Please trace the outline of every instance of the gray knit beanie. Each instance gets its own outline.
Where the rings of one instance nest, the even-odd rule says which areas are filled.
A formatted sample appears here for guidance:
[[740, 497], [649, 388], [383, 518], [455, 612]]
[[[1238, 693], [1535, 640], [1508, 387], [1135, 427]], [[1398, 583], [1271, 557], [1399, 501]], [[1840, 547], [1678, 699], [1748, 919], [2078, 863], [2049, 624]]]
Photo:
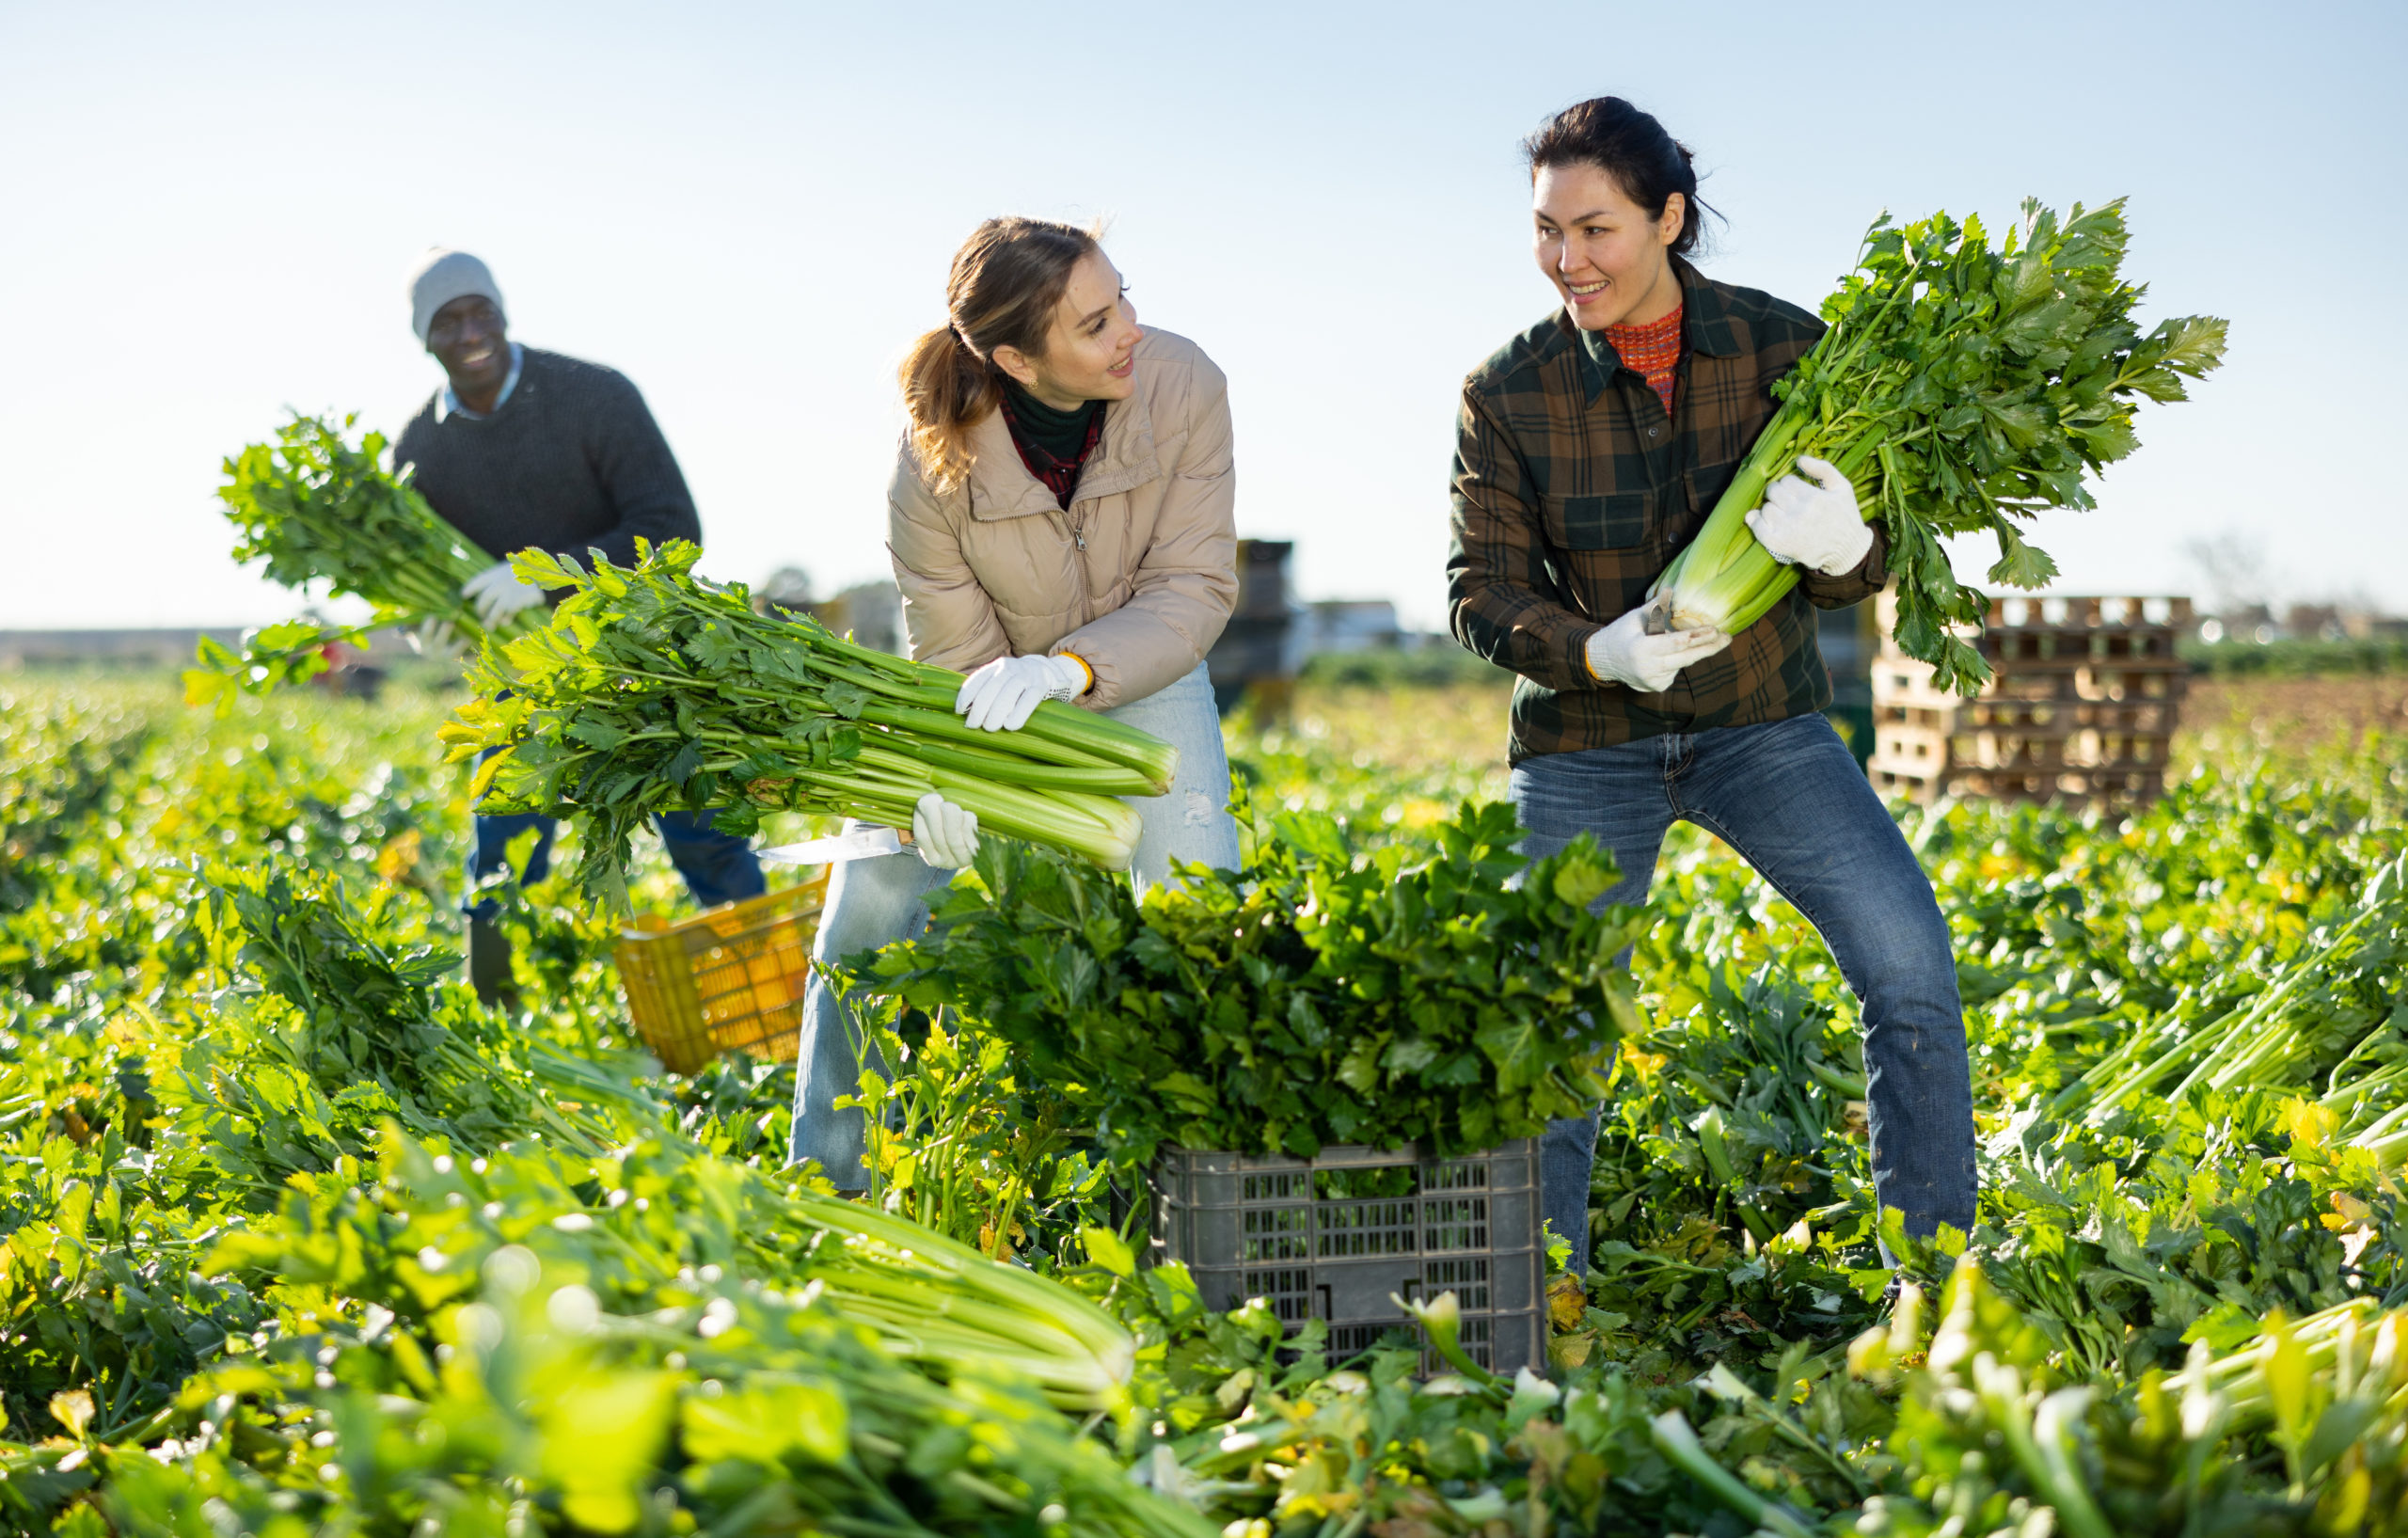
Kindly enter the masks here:
[[426, 342], [435, 313], [444, 305], [463, 296], [478, 295], [489, 299], [498, 310], [503, 309], [501, 297], [486, 264], [472, 255], [437, 246], [429, 248], [414, 269], [409, 283], [414, 329], [422, 345]]

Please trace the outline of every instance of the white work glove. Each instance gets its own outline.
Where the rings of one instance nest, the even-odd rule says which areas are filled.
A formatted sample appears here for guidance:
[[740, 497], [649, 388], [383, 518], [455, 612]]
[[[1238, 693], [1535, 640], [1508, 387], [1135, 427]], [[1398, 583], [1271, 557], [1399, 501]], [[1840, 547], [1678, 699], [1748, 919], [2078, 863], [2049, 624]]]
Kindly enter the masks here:
[[1655, 635], [1646, 633], [1644, 608], [1632, 610], [1590, 636], [1586, 645], [1587, 664], [1599, 678], [1620, 682], [1641, 692], [1660, 692], [1669, 687], [1682, 668], [1720, 652], [1730, 644], [1731, 638], [1719, 629], [1703, 628]]
[[939, 791], [929, 791], [916, 801], [911, 829], [915, 850], [926, 864], [935, 868], [960, 868], [973, 863], [978, 845], [976, 815], [944, 799]]
[[1798, 470], [1814, 478], [1814, 484], [1793, 473], [1768, 486], [1763, 505], [1746, 515], [1747, 524], [1766, 549], [1783, 564], [1803, 564], [1829, 576], [1844, 576], [1862, 563], [1873, 544], [1873, 532], [1861, 514], [1851, 483], [1829, 462], [1802, 454], [1796, 463]]
[[1085, 665], [1070, 656], [1036, 655], [998, 658], [975, 670], [965, 679], [953, 707], [974, 727], [989, 731], [1016, 730], [1024, 725], [1039, 703], [1049, 699], [1067, 701], [1075, 699], [1090, 687], [1090, 677]]
[[457, 658], [466, 649], [466, 643], [453, 622], [447, 618], [430, 617], [421, 621], [410, 638], [413, 647], [423, 656], [447, 659]]
[[485, 627], [492, 630], [518, 612], [544, 601], [545, 590], [516, 578], [507, 562], [497, 563], [467, 579], [463, 585], [462, 594], [472, 604]]

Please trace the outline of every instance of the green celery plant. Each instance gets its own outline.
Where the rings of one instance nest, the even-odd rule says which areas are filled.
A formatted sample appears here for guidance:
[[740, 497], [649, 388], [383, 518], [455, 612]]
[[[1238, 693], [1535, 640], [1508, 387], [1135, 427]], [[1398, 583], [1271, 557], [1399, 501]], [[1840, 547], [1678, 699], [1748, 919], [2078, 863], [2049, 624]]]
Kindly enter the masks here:
[[940, 900], [927, 939], [880, 953], [867, 968], [877, 986], [926, 1008], [944, 1005], [1013, 1046], [1021, 1083], [1053, 1086], [1116, 1156], [1142, 1163], [1162, 1144], [1309, 1156], [1330, 1143], [1464, 1150], [1538, 1133], [1549, 1118], [1576, 1116], [1599, 1098], [1622, 1034], [1636, 1025], [1618, 954], [1640, 926], [1633, 909], [1590, 910], [1618, 878], [1610, 856], [1586, 839], [1534, 864], [1513, 852], [1522, 836], [1510, 805], [1468, 805], [1436, 830], [1438, 849], [1354, 852], [1330, 818], [1288, 813], [1273, 820], [1244, 872], [1185, 869], [1181, 881], [1149, 891], [1142, 903], [1097, 872], [1020, 848], [981, 848], [975, 876]]
[[1897, 641], [1906, 654], [1931, 664], [1939, 687], [1975, 693], [1990, 675], [1986, 662], [1950, 626], [1982, 625], [1988, 600], [1955, 579], [1942, 536], [1988, 531], [2001, 548], [1989, 580], [2036, 589], [2056, 575], [2052, 559], [2024, 540], [2017, 524], [2048, 508], [2094, 506], [2083, 478], [2138, 448], [2131, 421], [2139, 397], [2172, 403], [2222, 360], [2227, 323], [2203, 315], [2166, 320], [2144, 337], [2131, 315], [2144, 292], [2119, 276], [2128, 238], [2121, 198], [2063, 221], [2032, 199], [1995, 252], [1977, 216], [1959, 224], [1943, 213], [1897, 228], [1884, 214], [1868, 231], [1859, 268], [1822, 307], [1831, 329], [1773, 390], [1782, 403], [1701, 529], [1651, 590], [1651, 629], [1719, 628], [1735, 634], [1771, 610], [1798, 582], [1797, 568], [1775, 562], [1744, 522], [1802, 454], [1828, 460], [1855, 484], [1864, 515], [1885, 526], [1898, 600]]

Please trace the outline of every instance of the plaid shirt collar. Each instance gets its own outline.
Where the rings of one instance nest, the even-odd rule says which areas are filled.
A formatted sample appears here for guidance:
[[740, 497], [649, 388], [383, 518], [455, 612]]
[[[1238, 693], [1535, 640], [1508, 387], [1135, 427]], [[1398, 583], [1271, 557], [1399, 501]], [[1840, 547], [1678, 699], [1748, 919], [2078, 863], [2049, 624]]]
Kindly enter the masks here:
[[[1686, 259], [1676, 256], [1669, 259], [1683, 286], [1685, 313], [1683, 338], [1687, 351], [1719, 357], [1736, 357], [1741, 350], [1721, 294]], [[1593, 404], [1614, 374], [1625, 366], [1602, 331], [1574, 328], [1579, 347], [1579, 371], [1587, 404]], [[1567, 315], [1563, 324], [1572, 325]]]

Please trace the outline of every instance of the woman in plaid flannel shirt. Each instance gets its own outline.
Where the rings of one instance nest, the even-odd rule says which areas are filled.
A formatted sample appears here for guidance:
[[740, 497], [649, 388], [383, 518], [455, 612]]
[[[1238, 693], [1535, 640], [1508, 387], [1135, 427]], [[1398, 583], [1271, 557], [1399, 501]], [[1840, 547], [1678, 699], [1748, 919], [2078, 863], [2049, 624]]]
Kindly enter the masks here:
[[[1642, 611], [1648, 588], [1700, 528], [1777, 406], [1769, 389], [1822, 335], [1815, 317], [1762, 293], [1708, 280], [1686, 260], [1699, 234], [1701, 207], [1688, 154], [1652, 117], [1614, 97], [1566, 108], [1526, 143], [1533, 181], [1536, 255], [1562, 307], [1501, 348], [1465, 380], [1452, 477], [1451, 626], [1462, 644], [1519, 674], [1512, 707], [1513, 786], [1533, 858], [1588, 832], [1615, 853], [1624, 880], [1601, 901], [1643, 901], [1666, 829], [1686, 818], [1726, 841], [1815, 925], [1861, 1004], [1876, 1196], [1917, 1236], [1974, 1222], [1975, 1177], [1969, 1067], [1952, 948], [1928, 881], [1893, 822], [1824, 716], [1830, 682], [1815, 643], [1814, 610], [1861, 602], [1885, 583], [1881, 532], [1862, 520], [1846, 478], [1812, 458], [1772, 487], [1750, 524], [1769, 551], [1802, 570], [1791, 597], [1736, 636], [1707, 630], [1649, 635]], [[1589, 1180], [1597, 1128], [1593, 1115], [1552, 1124], [1543, 1144], [1543, 1201], [1550, 1225], [1586, 1255]]]

